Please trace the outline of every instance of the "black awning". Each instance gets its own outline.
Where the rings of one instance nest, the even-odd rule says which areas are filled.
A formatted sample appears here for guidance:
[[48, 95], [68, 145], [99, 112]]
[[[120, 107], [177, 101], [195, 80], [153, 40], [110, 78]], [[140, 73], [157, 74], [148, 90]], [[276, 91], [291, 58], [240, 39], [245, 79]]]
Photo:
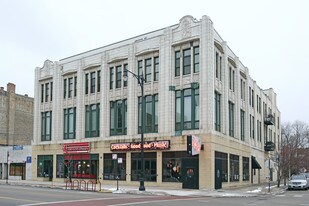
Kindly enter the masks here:
[[251, 156], [252, 168], [253, 169], [261, 169], [261, 166], [260, 165], [254, 156]]

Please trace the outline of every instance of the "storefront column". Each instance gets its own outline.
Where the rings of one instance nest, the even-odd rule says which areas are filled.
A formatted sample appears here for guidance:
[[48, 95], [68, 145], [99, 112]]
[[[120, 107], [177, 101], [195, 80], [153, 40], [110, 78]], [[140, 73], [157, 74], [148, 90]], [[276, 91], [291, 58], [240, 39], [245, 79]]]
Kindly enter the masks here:
[[157, 160], [157, 176], [158, 174], [157, 179], [157, 183], [161, 184], [162, 182], [162, 157], [163, 159], [162, 155], [162, 151], [157, 151], [157, 158], [156, 156]]
[[131, 154], [132, 153], [128, 152], [126, 154], [126, 175], [127, 173], [126, 178], [126, 182], [128, 182], [126, 183], [131, 182]]

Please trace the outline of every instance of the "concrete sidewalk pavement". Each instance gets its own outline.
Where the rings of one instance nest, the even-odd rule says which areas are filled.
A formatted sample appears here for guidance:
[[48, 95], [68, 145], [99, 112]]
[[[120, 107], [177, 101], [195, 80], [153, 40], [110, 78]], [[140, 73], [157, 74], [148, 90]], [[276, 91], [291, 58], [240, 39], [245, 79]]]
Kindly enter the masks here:
[[[88, 185], [88, 190], [94, 190], [100, 192], [125, 193], [136, 194], [159, 195], [187, 196], [200, 196], [223, 197], [246, 197], [264, 195], [273, 195], [280, 194], [284, 193], [286, 189], [283, 185], [278, 188], [276, 185], [271, 185], [270, 189], [267, 184], [252, 185], [245, 187], [226, 189], [221, 189], [217, 190], [211, 189], [202, 189], [198, 190], [192, 189], [172, 189], [160, 187], [146, 187], [146, 191], [139, 191], [138, 187], [130, 186], [119, 186], [118, 191], [115, 185], [101, 185], [101, 189], [99, 184], [94, 185], [90, 184]], [[71, 185], [67, 185], [63, 182], [41, 181], [17, 180], [8, 180], [8, 185], [17, 185], [37, 187], [53, 188], [64, 189], [69, 189]], [[87, 190], [86, 183], [81, 185], [80, 190]], [[6, 180], [0, 180], [0, 184], [4, 185], [6, 184]]]

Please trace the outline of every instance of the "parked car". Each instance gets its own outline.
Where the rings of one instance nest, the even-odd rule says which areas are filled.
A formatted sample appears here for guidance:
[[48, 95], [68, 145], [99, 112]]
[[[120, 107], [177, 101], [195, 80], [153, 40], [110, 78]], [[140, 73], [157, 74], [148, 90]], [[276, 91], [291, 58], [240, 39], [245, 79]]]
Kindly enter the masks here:
[[309, 187], [309, 182], [306, 177], [305, 175], [301, 174], [297, 175], [293, 175], [291, 176], [289, 181], [288, 184], [288, 190], [293, 189], [306, 189], [306, 191]]
[[308, 181], [309, 181], [309, 173], [300, 173], [301, 175], [305, 175]]

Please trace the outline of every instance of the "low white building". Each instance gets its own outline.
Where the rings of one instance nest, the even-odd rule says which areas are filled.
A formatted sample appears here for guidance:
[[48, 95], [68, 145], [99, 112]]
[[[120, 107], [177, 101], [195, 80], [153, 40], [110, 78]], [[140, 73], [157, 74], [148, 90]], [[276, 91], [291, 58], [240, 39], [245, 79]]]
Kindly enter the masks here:
[[32, 149], [31, 145], [23, 146], [25, 145], [18, 145], [14, 146], [6, 146], [0, 147], [0, 179], [7, 179], [7, 176], [9, 176], [8, 180], [31, 180], [32, 178], [31, 168], [32, 164]]

